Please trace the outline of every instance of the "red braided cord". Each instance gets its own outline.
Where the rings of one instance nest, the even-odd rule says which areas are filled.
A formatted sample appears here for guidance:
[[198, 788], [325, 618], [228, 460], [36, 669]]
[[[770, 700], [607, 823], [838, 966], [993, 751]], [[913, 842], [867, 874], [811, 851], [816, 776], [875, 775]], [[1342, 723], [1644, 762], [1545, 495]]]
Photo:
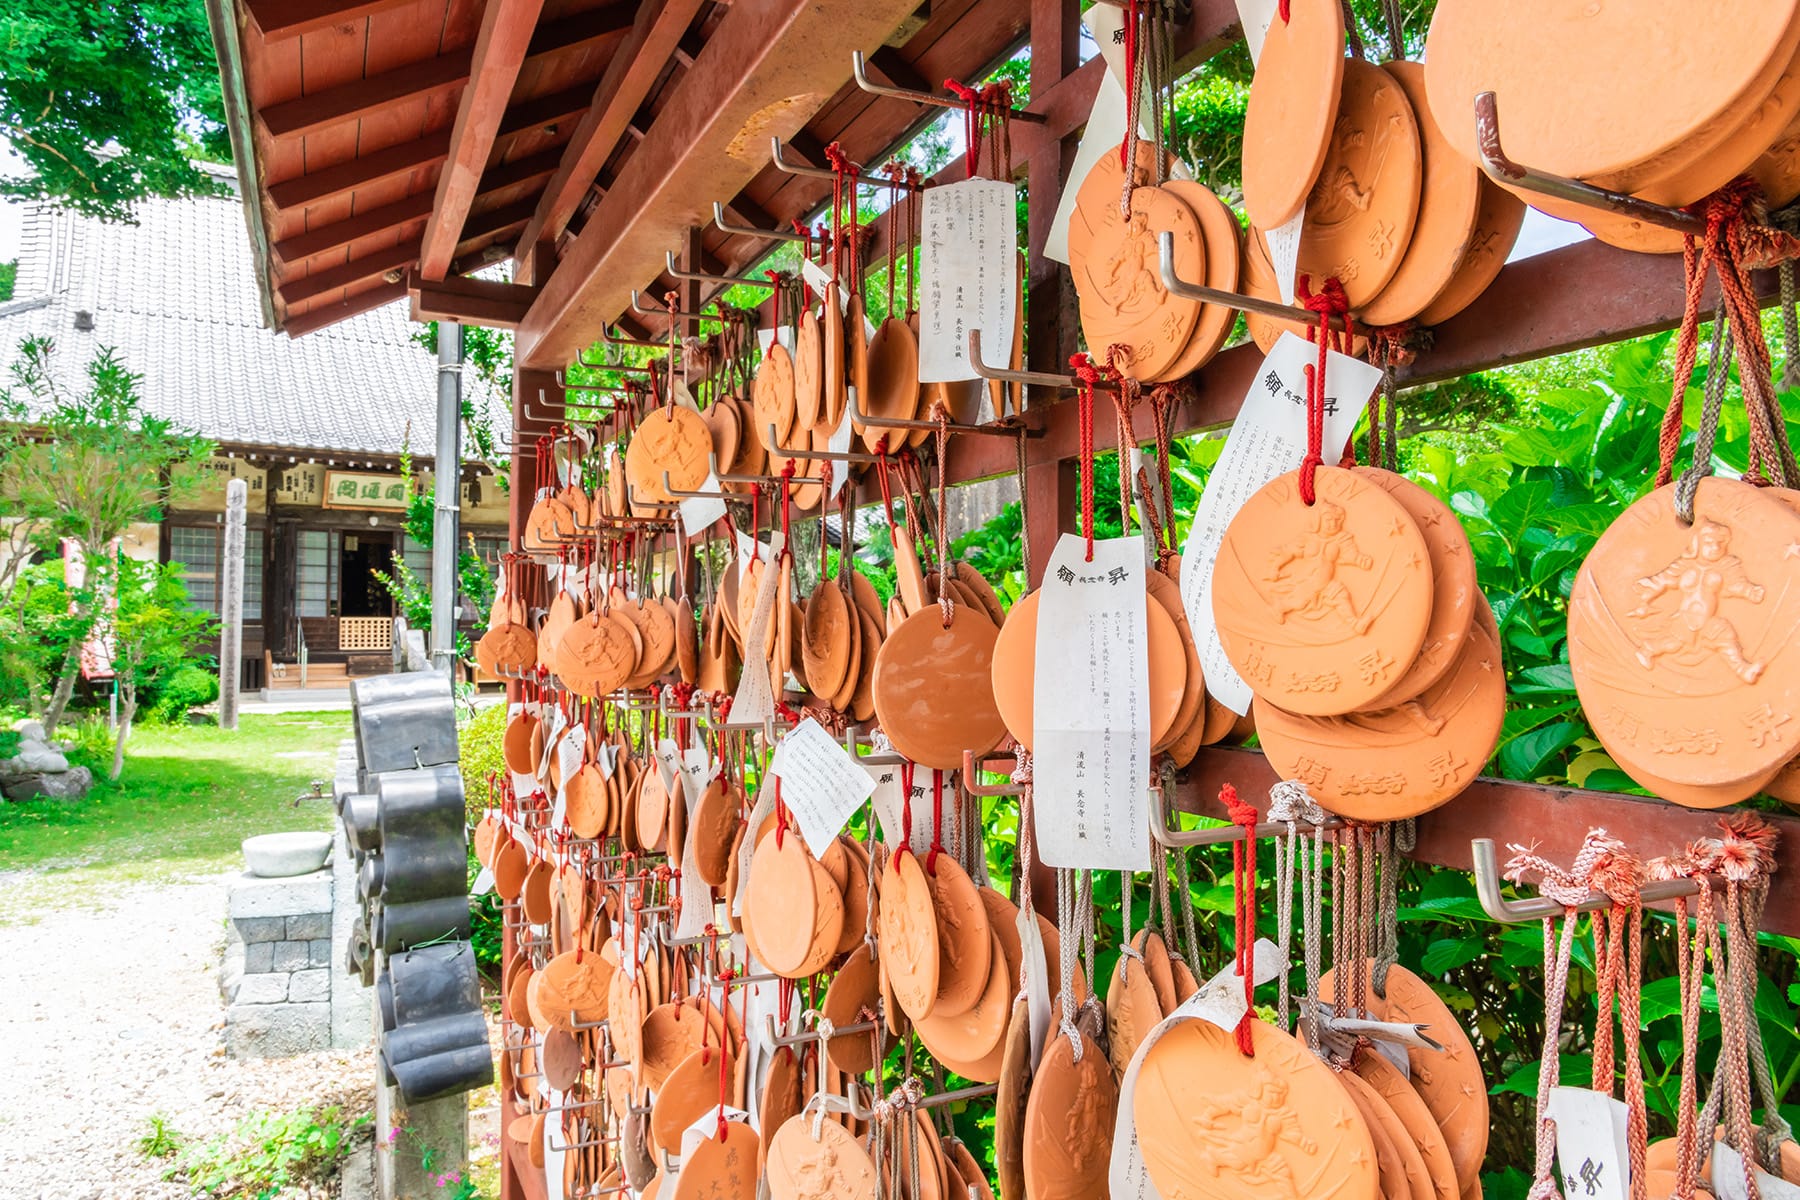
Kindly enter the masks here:
[[1094, 387], [1103, 377], [1103, 368], [1095, 365], [1088, 354], [1079, 351], [1068, 360], [1077, 380], [1080, 485], [1082, 508], [1082, 528], [1086, 543], [1086, 561], [1092, 562], [1094, 553]]
[[933, 837], [926, 860], [925, 867], [927, 874], [934, 875], [937, 858], [944, 849], [942, 838], [943, 822], [943, 779], [941, 770], [933, 769], [934, 796], [933, 805]]
[[1327, 278], [1318, 293], [1311, 292], [1308, 276], [1302, 274], [1296, 282], [1296, 297], [1304, 307], [1320, 316], [1319, 325], [1307, 327], [1309, 340], [1316, 340], [1318, 347], [1317, 362], [1307, 367], [1307, 451], [1300, 468], [1299, 489], [1304, 503], [1309, 506], [1316, 501], [1314, 481], [1317, 467], [1321, 465], [1325, 409], [1325, 382], [1327, 361], [1332, 337], [1328, 321], [1331, 316], [1344, 317], [1348, 311], [1348, 303], [1341, 281], [1335, 276]]
[[1220, 798], [1232, 823], [1244, 829], [1244, 837], [1232, 843], [1233, 849], [1235, 970], [1242, 976], [1247, 1010], [1235, 1030], [1239, 1051], [1248, 1057], [1254, 1054], [1251, 1029], [1253, 1019], [1256, 862], [1254, 830], [1260, 819], [1257, 809], [1240, 799], [1234, 786], [1227, 782], [1220, 791]]

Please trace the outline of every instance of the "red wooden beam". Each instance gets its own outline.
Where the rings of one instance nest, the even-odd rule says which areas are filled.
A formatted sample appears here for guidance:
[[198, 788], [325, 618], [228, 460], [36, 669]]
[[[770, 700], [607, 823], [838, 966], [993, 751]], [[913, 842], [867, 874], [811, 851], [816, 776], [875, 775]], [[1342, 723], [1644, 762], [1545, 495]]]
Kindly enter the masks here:
[[358, 189], [437, 164], [447, 156], [450, 132], [445, 128], [411, 141], [399, 144], [267, 187], [270, 203], [279, 211], [303, 208], [347, 195]]
[[289, 101], [264, 106], [257, 115], [269, 137], [278, 140], [297, 137], [315, 130], [389, 110], [419, 99], [462, 87], [469, 77], [471, 54], [465, 50], [415, 62], [363, 79], [355, 80]]
[[563, 154], [562, 162], [547, 187], [519, 242], [522, 247], [558, 237], [571, 219], [587, 189], [613, 151], [633, 115], [661, 71], [663, 63], [701, 7], [701, 0], [649, 0], [640, 6], [630, 32], [615, 51], [603, 77]]
[[383, 248], [347, 262], [318, 270], [308, 275], [278, 284], [276, 291], [281, 302], [286, 308], [344, 288], [354, 286], [374, 277], [400, 272], [417, 260], [421, 238], [415, 234], [392, 246]]
[[289, 236], [274, 243], [271, 249], [276, 258], [289, 265], [341, 248], [358, 239], [427, 219], [431, 215], [433, 200], [431, 194], [420, 192], [391, 203], [373, 208], [336, 222]]
[[527, 132], [545, 128], [573, 118], [586, 108], [591, 91], [591, 85], [578, 85], [559, 92], [515, 104], [508, 108], [498, 130], [497, 139], [502, 141]]
[[245, 0], [245, 7], [266, 42], [277, 42], [328, 28], [410, 3], [417, 0]]
[[411, 303], [411, 318], [416, 321], [453, 320], [467, 324], [516, 329], [537, 293], [537, 288], [499, 281], [453, 276], [437, 281], [428, 280], [415, 268], [408, 275], [407, 289]]
[[318, 307], [296, 316], [289, 317], [282, 325], [282, 331], [293, 339], [403, 298], [406, 294], [406, 284], [402, 281], [395, 283], [382, 283], [337, 303]]
[[[1651, 798], [1482, 777], [1442, 807], [1417, 817], [1417, 842], [1410, 858], [1467, 872], [1472, 866], [1471, 839], [1492, 838], [1504, 862], [1508, 839], [1527, 839], [1551, 862], [1572, 862], [1589, 828], [1602, 826], [1623, 837], [1632, 851], [1646, 858], [1677, 852], [1699, 838], [1718, 836], [1718, 820], [1736, 810], [1696, 810]], [[1225, 814], [1216, 797], [1221, 786], [1230, 781], [1242, 797], [1266, 813], [1269, 789], [1278, 778], [1261, 752], [1204, 746], [1186, 771], [1176, 806], [1183, 811], [1223, 818]], [[1773, 887], [1761, 928], [1789, 936], [1800, 936], [1800, 888]], [[1787, 814], [1760, 813], [1779, 833], [1777, 879], [1800, 873], [1800, 818]]]
[[621, 0], [610, 5], [539, 25], [530, 42], [526, 57], [536, 59], [577, 49], [614, 36], [632, 28], [638, 7], [634, 0]]
[[597, 327], [620, 313], [630, 289], [660, 272], [662, 254], [688, 227], [704, 223], [714, 196], [734, 194], [762, 168], [760, 145], [767, 135], [789, 137], [844, 80], [849, 53], [879, 45], [916, 5], [912, 0], [867, 0], [855, 5], [821, 5], [805, 0], [735, 0], [693, 65], [673, 88], [648, 137], [630, 157], [519, 330], [518, 360], [540, 368], [570, 362]]
[[554, 173], [561, 159], [561, 147], [556, 147], [541, 153], [488, 168], [481, 176], [478, 195], [485, 195], [542, 179]]
[[430, 281], [444, 278], [499, 129], [542, 10], [543, 0], [488, 0], [473, 52], [470, 85], [463, 90], [451, 134], [448, 159], [438, 178], [433, 209], [425, 231], [420, 260], [420, 273]]

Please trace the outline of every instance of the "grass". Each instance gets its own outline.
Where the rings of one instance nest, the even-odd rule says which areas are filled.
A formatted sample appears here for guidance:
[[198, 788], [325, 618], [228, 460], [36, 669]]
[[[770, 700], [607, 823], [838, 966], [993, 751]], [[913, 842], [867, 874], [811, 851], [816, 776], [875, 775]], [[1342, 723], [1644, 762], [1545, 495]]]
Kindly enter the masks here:
[[116, 785], [103, 778], [108, 764], [76, 755], [96, 772], [96, 786], [83, 802], [0, 803], [0, 923], [28, 923], [45, 910], [104, 901], [126, 886], [182, 881], [240, 866], [239, 842], [251, 834], [294, 829], [329, 829], [334, 813], [328, 800], [293, 801], [317, 779], [331, 779], [338, 742], [350, 733], [350, 713], [245, 714], [235, 734], [207, 726], [138, 727], [132, 736], [122, 777]]

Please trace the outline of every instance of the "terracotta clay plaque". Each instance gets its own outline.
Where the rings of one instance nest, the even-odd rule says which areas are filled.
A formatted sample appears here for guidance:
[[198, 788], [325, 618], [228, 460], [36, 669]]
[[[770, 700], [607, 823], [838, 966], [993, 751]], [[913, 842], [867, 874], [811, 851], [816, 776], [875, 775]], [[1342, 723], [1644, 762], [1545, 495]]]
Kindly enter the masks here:
[[843, 1127], [831, 1121], [820, 1122], [815, 1139], [813, 1118], [798, 1114], [781, 1125], [771, 1137], [767, 1159], [767, 1176], [771, 1200], [839, 1200], [844, 1197], [867, 1196], [874, 1193], [875, 1171], [868, 1154]]
[[1474, 561], [1468, 538], [1455, 514], [1428, 491], [1397, 473], [1370, 467], [1357, 467], [1355, 473], [1377, 485], [1400, 502], [1424, 536], [1432, 570], [1434, 593], [1431, 618], [1420, 654], [1394, 684], [1371, 704], [1374, 708], [1386, 708], [1416, 697], [1450, 670], [1462, 648], [1480, 600]]
[[1134, 1107], [1139, 1144], [1152, 1181], [1164, 1196], [1224, 1198], [1245, 1195], [1288, 1195], [1316, 1200], [1376, 1200], [1378, 1190], [1373, 1144], [1360, 1112], [1325, 1064], [1291, 1036], [1258, 1020], [1251, 1025], [1254, 1057], [1242, 1055], [1232, 1034], [1204, 1019], [1174, 1024], [1145, 1056], [1138, 1076]]
[[1796, 560], [1800, 560], [1800, 516], [1780, 501], [1740, 481], [1709, 477], [1699, 483], [1693, 525], [1684, 525], [1674, 511], [1673, 484], [1658, 489], [1631, 505], [1595, 545], [1577, 578], [1569, 605], [1570, 655], [1576, 689], [1597, 736], [1621, 766], [1678, 784], [1713, 788], [1745, 782], [1747, 796], [1793, 755], [1800, 733], [1793, 716], [1800, 697], [1800, 590], [1793, 587]]
[[890, 856], [880, 882], [881, 901], [877, 913], [881, 959], [899, 1009], [915, 1020], [928, 1016], [937, 996], [940, 957], [936, 918], [930, 886], [917, 857], [903, 847]]
[[936, 606], [907, 618], [883, 644], [876, 660], [872, 683], [874, 705], [882, 727], [898, 751], [916, 763], [944, 770], [959, 769], [964, 748], [981, 755], [996, 747], [1006, 730], [994, 705], [990, 681], [992, 656], [998, 631], [986, 618], [971, 614], [945, 627]]
[[1429, 562], [1422, 534], [1400, 504], [1379, 488], [1342, 468], [1322, 467], [1316, 471], [1316, 503], [1309, 506], [1300, 497], [1298, 471], [1279, 476], [1252, 495], [1227, 528], [1215, 567], [1214, 612], [1223, 649], [1256, 694], [1295, 713], [1334, 716], [1362, 709], [1393, 684], [1419, 654], [1429, 620], [1433, 593]]
[[1202, 279], [1203, 241], [1196, 216], [1174, 195], [1152, 187], [1133, 191], [1129, 219], [1102, 224], [1095, 232], [1084, 263], [1074, 272], [1084, 336], [1097, 357], [1104, 359], [1113, 345], [1124, 347], [1115, 364], [1134, 378], [1146, 381], [1160, 380], [1181, 357], [1199, 316], [1200, 303], [1170, 294], [1161, 283], [1158, 238], [1161, 231], [1173, 231], [1177, 272], [1183, 279]]
[[1427, 326], [1441, 323], [1467, 307], [1488, 287], [1504, 265], [1522, 226], [1526, 206], [1520, 199], [1483, 176], [1475, 230], [1451, 281], [1417, 317], [1419, 323]]
[[1342, 93], [1325, 162], [1307, 201], [1297, 269], [1318, 287], [1327, 276], [1339, 278], [1353, 311], [1375, 298], [1398, 270], [1410, 242], [1420, 206], [1421, 156], [1419, 131], [1408, 100], [1398, 81], [1380, 68], [1352, 58], [1343, 63]]
[[1280, 227], [1301, 210], [1322, 171], [1339, 104], [1340, 86], [1345, 64], [1345, 27], [1337, 0], [1292, 0], [1286, 22], [1278, 16], [1268, 30], [1257, 66], [1246, 111], [1242, 154], [1244, 204], [1253, 224], [1266, 230]]
[[[1078, 1062], [1068, 1035], [1058, 1032], [1046, 1046], [1027, 1103], [1024, 1125], [1023, 1171], [1026, 1194], [1033, 1200], [1087, 1200], [1106, 1195], [1112, 1131], [1115, 1124], [1118, 1096], [1111, 1065], [1099, 1046], [1078, 1031], [1083, 1048]], [[1164, 1189], [1165, 1196], [1182, 1194]]]

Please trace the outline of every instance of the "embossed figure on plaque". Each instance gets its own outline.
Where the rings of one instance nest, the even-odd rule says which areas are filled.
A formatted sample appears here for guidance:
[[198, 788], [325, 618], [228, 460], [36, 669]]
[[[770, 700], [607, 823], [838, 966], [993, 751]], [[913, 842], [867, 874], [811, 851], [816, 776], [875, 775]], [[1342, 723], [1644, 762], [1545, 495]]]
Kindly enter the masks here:
[[1289, 1145], [1308, 1155], [1317, 1153], [1317, 1144], [1305, 1133], [1297, 1113], [1288, 1106], [1289, 1084], [1265, 1069], [1257, 1069], [1254, 1087], [1217, 1098], [1209, 1098], [1193, 1112], [1190, 1125], [1195, 1140], [1207, 1149], [1207, 1167], [1215, 1177], [1234, 1176], [1260, 1195], [1298, 1198], [1298, 1183], [1283, 1149]]
[[[1766, 590], [1750, 579], [1741, 560], [1729, 552], [1732, 530], [1717, 521], [1703, 520], [1695, 525], [1693, 537], [1685, 552], [1660, 571], [1639, 580], [1641, 603], [1625, 615], [1639, 621], [1639, 628], [1654, 629], [1638, 639], [1637, 659], [1647, 670], [1666, 654], [1688, 662], [1710, 655], [1721, 656], [1745, 683], [1755, 683], [1767, 665], [1745, 657], [1738, 630], [1720, 611], [1720, 601], [1730, 598], [1761, 604]], [[1674, 592], [1677, 605], [1672, 612], [1657, 601]]]
[[1291, 614], [1313, 621], [1334, 614], [1359, 634], [1366, 633], [1370, 620], [1358, 612], [1348, 588], [1338, 576], [1339, 566], [1367, 570], [1372, 569], [1375, 560], [1359, 548], [1353, 535], [1344, 530], [1344, 511], [1340, 505], [1322, 500], [1314, 506], [1313, 527], [1303, 538], [1276, 549], [1272, 554], [1270, 591], [1277, 621], [1285, 623]]
[[1128, 234], [1107, 259], [1102, 277], [1098, 280], [1102, 296], [1115, 308], [1120, 316], [1136, 316], [1156, 303], [1158, 293], [1163, 290], [1155, 272], [1149, 247], [1154, 245], [1155, 239], [1149, 228], [1147, 211], [1134, 206], [1127, 225]]

